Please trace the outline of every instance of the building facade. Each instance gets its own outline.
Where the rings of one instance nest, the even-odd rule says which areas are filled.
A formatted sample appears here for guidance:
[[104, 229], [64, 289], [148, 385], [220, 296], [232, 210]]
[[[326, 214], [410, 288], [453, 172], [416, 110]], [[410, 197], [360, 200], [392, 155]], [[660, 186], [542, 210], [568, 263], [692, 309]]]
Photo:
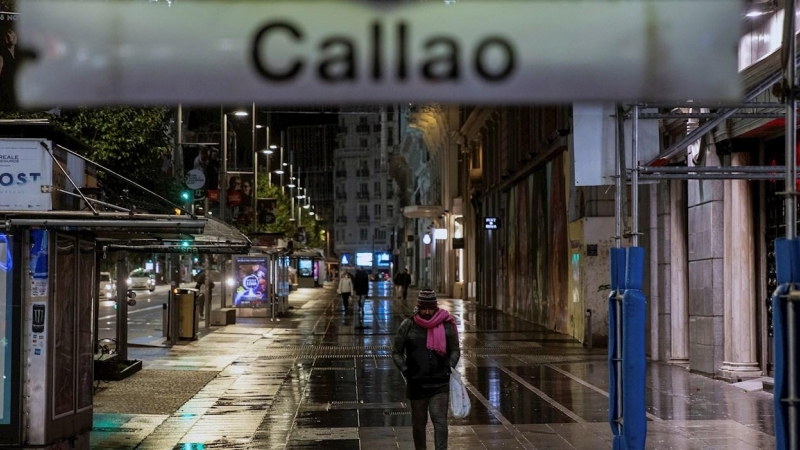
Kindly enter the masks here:
[[294, 175], [298, 180], [298, 186], [305, 189], [304, 194], [308, 195], [313, 201], [317, 220], [324, 223], [327, 230], [334, 221], [334, 153], [337, 143], [338, 125], [311, 125], [309, 126], [295, 126], [287, 128], [287, 147], [293, 154]]
[[395, 183], [389, 175], [389, 161], [399, 142], [399, 120], [396, 106], [343, 109], [340, 114], [338, 144], [334, 154], [334, 187], [332, 191], [334, 214], [334, 247], [343, 270], [353, 270], [358, 265], [372, 272], [384, 272], [390, 274], [394, 266], [392, 259], [395, 224], [398, 215]]

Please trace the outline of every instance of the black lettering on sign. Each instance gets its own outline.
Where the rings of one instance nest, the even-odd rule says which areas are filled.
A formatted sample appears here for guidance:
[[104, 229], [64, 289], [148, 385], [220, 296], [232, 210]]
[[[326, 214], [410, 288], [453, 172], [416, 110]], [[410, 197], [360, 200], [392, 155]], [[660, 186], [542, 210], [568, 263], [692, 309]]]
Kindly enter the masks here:
[[[318, 67], [318, 73], [321, 79], [326, 82], [347, 81], [356, 81], [355, 56], [355, 51], [353, 42], [345, 37], [336, 36], [321, 42], [320, 49], [324, 57]], [[329, 51], [332, 47], [335, 51], [337, 47], [342, 50], [331, 55]], [[341, 67], [336, 71], [337, 66]]]
[[[517, 65], [515, 48], [508, 39], [494, 35], [480, 39], [474, 48], [462, 48], [457, 37], [440, 34], [428, 35], [419, 48], [410, 45], [411, 26], [406, 22], [401, 20], [393, 24], [396, 42], [393, 48], [384, 49], [384, 24], [378, 20], [370, 23], [367, 32], [368, 41], [364, 47], [363, 53], [359, 53], [359, 41], [355, 36], [341, 35], [326, 36], [316, 43], [316, 54], [305, 55], [297, 49], [289, 63], [281, 65], [270, 59], [270, 38], [283, 37], [295, 44], [303, 44], [306, 35], [301, 28], [286, 21], [278, 21], [265, 24], [255, 34], [251, 50], [254, 66], [258, 74], [267, 81], [290, 82], [300, 78], [307, 65], [315, 68], [320, 81], [327, 83], [353, 83], [362, 79], [358, 69], [366, 69], [364, 80], [380, 83], [393, 76], [397, 82], [405, 82], [414, 77], [427, 81], [456, 83], [471, 69], [478, 78], [491, 83], [499, 83], [510, 77], [516, 69]], [[464, 63], [462, 52], [471, 63]], [[387, 61], [394, 66], [383, 67]], [[419, 52], [414, 59], [414, 52]]]
[[257, 33], [253, 42], [252, 53], [254, 63], [257, 71], [266, 79], [272, 81], [286, 81], [292, 79], [302, 70], [303, 66], [302, 60], [296, 60], [289, 70], [282, 72], [284, 73], [275, 72], [264, 64], [261, 59], [261, 49], [262, 41], [266, 50], [266, 41], [270, 32], [277, 31], [283, 31], [288, 32], [295, 41], [302, 42], [303, 38], [303, 34], [298, 29], [286, 22], [276, 22], [264, 26]]
[[[474, 66], [477, 73], [487, 81], [499, 81], [508, 77], [514, 71], [516, 62], [514, 50], [511, 44], [506, 40], [500, 37], [490, 37], [482, 41], [478, 46], [474, 54]], [[497, 45], [505, 53], [505, 67], [501, 70], [495, 73], [489, 73], [485, 67], [485, 57], [487, 50]]]

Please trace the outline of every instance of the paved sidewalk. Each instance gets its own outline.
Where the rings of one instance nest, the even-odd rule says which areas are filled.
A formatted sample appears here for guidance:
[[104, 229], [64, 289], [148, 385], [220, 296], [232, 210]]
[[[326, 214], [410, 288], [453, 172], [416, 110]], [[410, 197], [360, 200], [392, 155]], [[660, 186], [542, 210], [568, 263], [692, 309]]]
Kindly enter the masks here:
[[[217, 328], [199, 340], [170, 348], [131, 348], [130, 356], [144, 361], [144, 370], [126, 380], [101, 386], [95, 398], [95, 428], [90, 439], [95, 449], [413, 449], [409, 412], [402, 378], [391, 362], [391, 339], [401, 320], [412, 312], [414, 301], [394, 301], [389, 283], [379, 283], [361, 313], [344, 313], [333, 288], [303, 289], [290, 295], [290, 316], [274, 322], [267, 319], [237, 319], [237, 324]], [[463, 356], [458, 368], [467, 382], [473, 406], [468, 418], [450, 421], [450, 449], [611, 449], [611, 432], [608, 423], [608, 373], [605, 349], [587, 350], [571, 338], [499, 312], [458, 300], [443, 299], [439, 304], [457, 317]], [[762, 392], [746, 392], [726, 383], [688, 372], [679, 367], [655, 363], [648, 364], [647, 396], [648, 418], [648, 449], [774, 449], [772, 395]], [[429, 448], [433, 448], [432, 431], [429, 426]]]

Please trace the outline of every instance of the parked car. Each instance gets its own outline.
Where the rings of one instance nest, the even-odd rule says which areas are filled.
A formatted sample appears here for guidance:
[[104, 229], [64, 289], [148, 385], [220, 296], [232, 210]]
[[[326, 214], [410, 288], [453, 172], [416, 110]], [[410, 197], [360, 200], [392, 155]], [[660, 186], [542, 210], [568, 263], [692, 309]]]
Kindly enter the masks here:
[[98, 290], [101, 301], [105, 301], [112, 300], [116, 298], [116, 282], [112, 278], [110, 272], [100, 272], [99, 281], [99, 288]]
[[155, 279], [152, 273], [143, 269], [136, 269], [130, 273], [127, 283], [129, 289], [146, 289], [152, 292], [155, 288]]

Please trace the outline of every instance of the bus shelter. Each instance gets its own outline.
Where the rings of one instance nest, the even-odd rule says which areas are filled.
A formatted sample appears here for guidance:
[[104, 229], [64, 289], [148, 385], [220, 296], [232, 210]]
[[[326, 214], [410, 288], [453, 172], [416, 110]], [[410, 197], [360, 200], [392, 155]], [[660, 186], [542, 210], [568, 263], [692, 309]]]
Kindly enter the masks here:
[[248, 317], [270, 317], [273, 321], [280, 315], [285, 314], [288, 309], [288, 299], [290, 291], [289, 271], [290, 267], [290, 258], [285, 250], [277, 247], [265, 247], [253, 246], [247, 254], [233, 255], [232, 260], [232, 277], [233, 291], [231, 295], [231, 303], [237, 310], [237, 316]]

